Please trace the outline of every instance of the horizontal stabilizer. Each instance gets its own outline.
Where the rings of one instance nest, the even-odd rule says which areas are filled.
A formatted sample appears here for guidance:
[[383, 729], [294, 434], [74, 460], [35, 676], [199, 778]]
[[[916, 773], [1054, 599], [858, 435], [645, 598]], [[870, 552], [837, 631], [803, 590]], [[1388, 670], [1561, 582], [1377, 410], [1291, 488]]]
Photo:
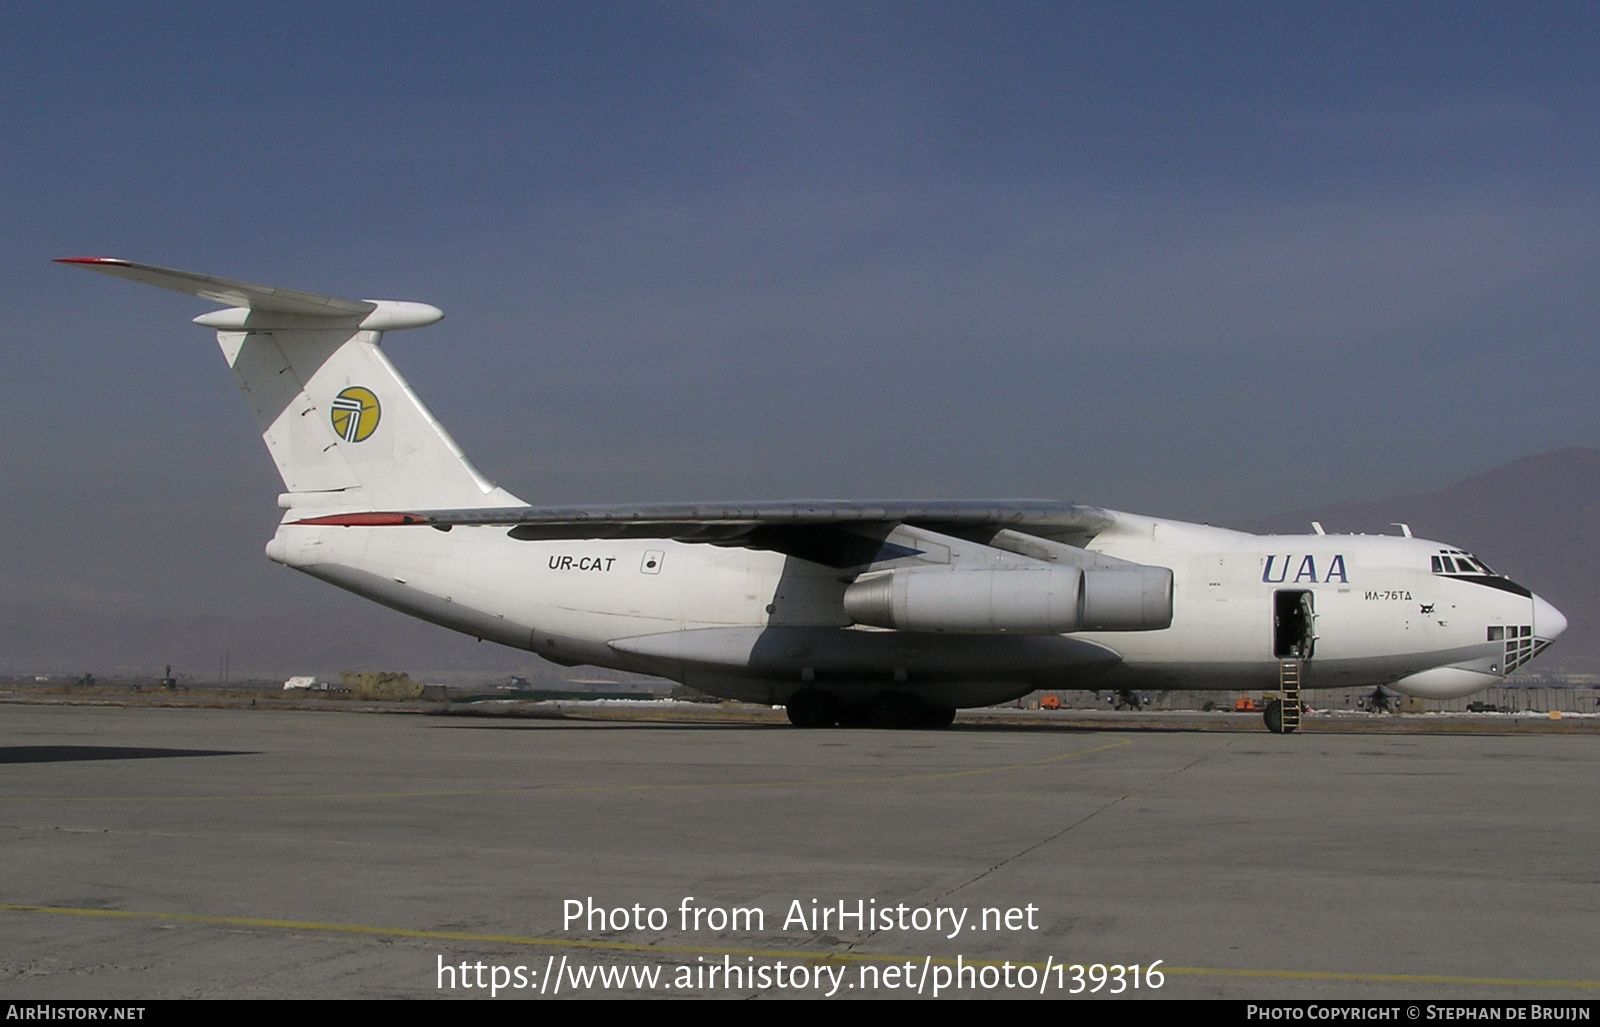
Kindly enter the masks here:
[[378, 303], [370, 301], [354, 301], [299, 291], [247, 283], [218, 277], [103, 257], [80, 257], [76, 258], [59, 258], [56, 262], [79, 266], [117, 277], [202, 298], [230, 306], [285, 313], [345, 317], [360, 317], [377, 310]]

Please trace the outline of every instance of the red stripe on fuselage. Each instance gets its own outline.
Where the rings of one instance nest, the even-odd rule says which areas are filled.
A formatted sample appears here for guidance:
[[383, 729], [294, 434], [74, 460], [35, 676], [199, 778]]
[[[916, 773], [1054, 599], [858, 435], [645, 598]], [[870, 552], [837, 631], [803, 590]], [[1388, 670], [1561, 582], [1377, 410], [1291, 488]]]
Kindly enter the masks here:
[[429, 523], [427, 518], [417, 514], [385, 512], [365, 512], [328, 515], [291, 522], [300, 525], [341, 526], [371, 526], [420, 525]]

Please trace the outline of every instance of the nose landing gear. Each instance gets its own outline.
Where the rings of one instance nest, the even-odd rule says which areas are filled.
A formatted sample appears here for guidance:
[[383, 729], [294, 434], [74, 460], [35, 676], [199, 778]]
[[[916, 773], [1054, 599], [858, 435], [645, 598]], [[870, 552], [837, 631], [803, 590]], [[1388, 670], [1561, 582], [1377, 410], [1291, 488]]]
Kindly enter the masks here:
[[1379, 685], [1362, 703], [1369, 712], [1383, 713], [1387, 714], [1394, 712], [1393, 707], [1394, 698]]

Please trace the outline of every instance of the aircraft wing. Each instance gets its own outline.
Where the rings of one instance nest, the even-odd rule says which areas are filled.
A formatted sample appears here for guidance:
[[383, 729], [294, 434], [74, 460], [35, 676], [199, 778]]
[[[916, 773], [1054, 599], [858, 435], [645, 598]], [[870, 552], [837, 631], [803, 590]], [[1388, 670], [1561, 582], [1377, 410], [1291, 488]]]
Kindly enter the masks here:
[[641, 506], [525, 507], [397, 512], [342, 513], [310, 517], [293, 523], [343, 526], [428, 525], [443, 529], [461, 525], [505, 525], [513, 537], [525, 540], [553, 540], [662, 538], [676, 541], [772, 550], [837, 567], [859, 566], [876, 559], [888, 534], [901, 524], [985, 543], [1005, 529], [1080, 547], [1114, 521], [1114, 515], [1098, 507], [1045, 501], [987, 502], [912, 502], [794, 501], [736, 505], [672, 504]]

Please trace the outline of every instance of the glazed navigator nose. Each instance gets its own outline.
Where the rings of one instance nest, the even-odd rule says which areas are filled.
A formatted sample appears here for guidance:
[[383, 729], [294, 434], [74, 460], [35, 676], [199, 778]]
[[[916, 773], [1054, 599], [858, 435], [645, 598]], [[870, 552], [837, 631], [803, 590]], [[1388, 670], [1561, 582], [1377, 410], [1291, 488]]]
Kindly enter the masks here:
[[1554, 640], [1564, 632], [1568, 625], [1568, 620], [1561, 612], [1541, 597], [1536, 594], [1533, 597], [1533, 634], [1536, 639]]

